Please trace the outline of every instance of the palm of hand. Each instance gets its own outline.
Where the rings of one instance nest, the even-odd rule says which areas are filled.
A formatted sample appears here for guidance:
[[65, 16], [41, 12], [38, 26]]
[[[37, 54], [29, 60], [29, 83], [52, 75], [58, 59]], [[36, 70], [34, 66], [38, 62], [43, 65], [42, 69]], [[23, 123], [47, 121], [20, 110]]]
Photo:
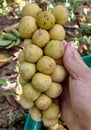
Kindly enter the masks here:
[[70, 74], [68, 86], [66, 84], [65, 86], [65, 90], [64, 90], [62, 99], [60, 100], [61, 102], [61, 111], [63, 119], [67, 125], [69, 129], [70, 130], [90, 130], [91, 128], [91, 102], [90, 104], [91, 96], [91, 72], [87, 66], [84, 63], [76, 50], [72, 44], [71, 43], [67, 45], [65, 53], [63, 58], [64, 64], [66, 68]]

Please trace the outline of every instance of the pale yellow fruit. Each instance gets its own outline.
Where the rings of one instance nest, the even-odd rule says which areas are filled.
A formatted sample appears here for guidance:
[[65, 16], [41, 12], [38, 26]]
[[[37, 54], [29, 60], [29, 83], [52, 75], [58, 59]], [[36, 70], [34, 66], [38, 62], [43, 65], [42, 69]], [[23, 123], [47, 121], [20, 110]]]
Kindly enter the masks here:
[[56, 23], [62, 25], [66, 24], [67, 20], [68, 22], [69, 15], [68, 10], [65, 6], [61, 5], [58, 5], [54, 7], [52, 11], [52, 12], [56, 19]]
[[43, 116], [42, 121], [43, 119], [43, 125], [46, 127], [51, 127], [57, 124], [58, 120], [58, 118], [52, 119], [48, 119]]
[[52, 81], [51, 77], [48, 75], [41, 73], [37, 72], [33, 77], [32, 80], [32, 84], [34, 88], [42, 92], [44, 92], [50, 88]]
[[61, 84], [54, 82], [52, 82], [51, 86], [45, 93], [51, 98], [56, 98], [61, 94], [63, 89]]
[[24, 109], [28, 109], [34, 106], [34, 102], [32, 101], [25, 100], [27, 99], [22, 95], [20, 95], [20, 104]]
[[41, 110], [44, 110], [48, 108], [51, 104], [52, 103], [52, 99], [50, 98], [45, 94], [41, 94], [35, 102], [36, 106]]
[[31, 118], [35, 121], [41, 121], [42, 119], [42, 114], [41, 110], [40, 110], [35, 106], [33, 106], [33, 107], [29, 109], [29, 114], [30, 112]]
[[64, 47], [62, 43], [58, 40], [50, 40], [45, 47], [44, 50], [45, 55], [49, 56], [55, 59], [56, 60], [62, 57], [64, 53]]
[[38, 6], [39, 5], [33, 2], [30, 2], [28, 3], [23, 7], [22, 12], [22, 16], [31, 16], [35, 18], [36, 18], [37, 14], [41, 11], [43, 10]]
[[36, 68], [35, 64], [30, 63], [26, 62], [22, 62], [24, 63], [20, 64], [19, 68], [20, 74], [25, 80], [30, 80], [32, 77], [36, 72]]
[[28, 84], [24, 85], [23, 90], [23, 96], [24, 96], [26, 100], [30, 101], [34, 101], [40, 96], [41, 92], [33, 88], [32, 84], [30, 83], [26, 83]]
[[48, 119], [53, 119], [58, 118], [60, 110], [59, 105], [55, 104], [57, 103], [52, 103], [50, 107], [48, 109], [41, 111], [43, 112], [43, 116]]
[[43, 73], [46, 74], [51, 74], [54, 70], [56, 66], [56, 63], [54, 59], [48, 56], [44, 56], [42, 57], [41, 57], [37, 63], [37, 69], [38, 71]]
[[38, 27], [37, 28], [37, 24], [35, 18], [34, 18], [30, 16], [24, 16], [20, 21], [18, 27], [18, 29], [20, 33], [23, 38], [31, 38], [34, 32], [35, 31], [36, 31]]
[[49, 31], [50, 37], [52, 40], [57, 40], [61, 41], [65, 39], [66, 33], [63, 27], [64, 26], [58, 25], [60, 24], [55, 24], [51, 30]]
[[24, 56], [24, 52], [25, 51], [21, 50], [18, 55], [18, 61], [20, 64], [24, 62], [25, 60]]
[[39, 29], [35, 31], [32, 38], [33, 43], [42, 48], [43, 47], [45, 46], [50, 39], [50, 37], [48, 31], [47, 31], [43, 29]]
[[51, 29], [55, 23], [55, 18], [53, 14], [49, 11], [44, 11], [40, 12], [37, 16], [37, 23], [39, 27], [44, 29], [47, 30]]
[[23, 44], [24, 49], [25, 48], [29, 45], [32, 44], [32, 40], [30, 39], [24, 39]]
[[20, 74], [19, 77], [19, 82], [23, 87], [28, 81], [24, 79]]
[[54, 82], [58, 82], [58, 83], [63, 81], [65, 78], [67, 74], [65, 68], [61, 65], [56, 65], [56, 68], [55, 68], [53, 73], [51, 75], [52, 79]]
[[33, 44], [31, 44], [27, 46], [24, 50], [25, 59], [29, 62], [33, 63], [37, 62], [40, 58], [41, 57], [43, 56], [43, 52], [41, 48]]

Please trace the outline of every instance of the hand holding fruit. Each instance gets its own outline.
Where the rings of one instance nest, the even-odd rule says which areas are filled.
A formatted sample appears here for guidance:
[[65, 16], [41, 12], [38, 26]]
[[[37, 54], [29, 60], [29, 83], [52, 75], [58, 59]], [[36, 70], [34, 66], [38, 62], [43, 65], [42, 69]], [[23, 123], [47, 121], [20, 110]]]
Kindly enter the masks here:
[[75, 48], [73, 43], [72, 42], [68, 43], [64, 41], [65, 48], [65, 52], [63, 58], [63, 62], [65, 67], [69, 73], [69, 80], [66, 85], [65, 83], [64, 89], [65, 89], [63, 93], [61, 100], [60, 98], [60, 103], [61, 111], [63, 119], [70, 130], [90, 130], [91, 128], [91, 102], [90, 104], [91, 96], [91, 71], [82, 60], [82, 59], [79, 54]]

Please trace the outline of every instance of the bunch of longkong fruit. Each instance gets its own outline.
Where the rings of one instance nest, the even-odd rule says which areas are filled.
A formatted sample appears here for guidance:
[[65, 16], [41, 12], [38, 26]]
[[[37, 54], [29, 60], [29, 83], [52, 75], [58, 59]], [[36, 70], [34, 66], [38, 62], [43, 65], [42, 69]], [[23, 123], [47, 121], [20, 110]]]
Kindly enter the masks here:
[[20, 96], [20, 100], [18, 101], [23, 108], [28, 109], [31, 116], [33, 120], [40, 121], [42, 121], [45, 127], [46, 127], [50, 130], [65, 130], [65, 128], [59, 125], [60, 110], [58, 100], [63, 90], [63, 88], [62, 83], [66, 76], [66, 71], [63, 65], [61, 60], [64, 53], [64, 47], [62, 43], [62, 42], [65, 38], [66, 34], [65, 30], [63, 26], [68, 20], [69, 15], [68, 11], [66, 7], [62, 5], [58, 5], [53, 8], [54, 9], [44, 11], [40, 8], [38, 4], [34, 3], [28, 3], [23, 7], [22, 12], [22, 17], [20, 21], [18, 26], [18, 30], [24, 40], [23, 43], [23, 48], [20, 52], [18, 57], [19, 67], [19, 81], [22, 87], [22, 93]]

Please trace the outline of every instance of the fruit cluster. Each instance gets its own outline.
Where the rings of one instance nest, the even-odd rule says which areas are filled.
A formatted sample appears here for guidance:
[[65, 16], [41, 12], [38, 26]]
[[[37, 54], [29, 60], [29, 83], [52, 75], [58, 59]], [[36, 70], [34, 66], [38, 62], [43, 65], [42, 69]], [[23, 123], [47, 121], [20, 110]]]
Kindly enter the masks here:
[[2, 37], [2, 40], [0, 40], [0, 47], [4, 47], [5, 49], [9, 49], [15, 46], [18, 46], [20, 44], [21, 40], [21, 35], [17, 29], [12, 29], [11, 32], [7, 33], [3, 33], [1, 37]]
[[[18, 58], [19, 66], [19, 81], [22, 86], [22, 93], [20, 96], [20, 100], [18, 101], [21, 105], [23, 108], [28, 109], [30, 113], [32, 118], [37, 121], [43, 121], [44, 126], [49, 128], [51, 130], [56, 130], [59, 128], [58, 121], [60, 115], [59, 100], [58, 102], [59, 97], [62, 92], [63, 88], [61, 82], [65, 79], [66, 75], [66, 71], [62, 63], [61, 59], [64, 53], [64, 47], [62, 43], [62, 42], [65, 38], [66, 33], [64, 28], [63, 25], [67, 22], [68, 18], [68, 10], [62, 5], [55, 6], [51, 11], [45, 10], [47, 11], [42, 11], [42, 9], [35, 3], [27, 3], [22, 10], [22, 16], [23, 16], [20, 21], [18, 27], [18, 29], [21, 35], [24, 39], [23, 44], [23, 48], [19, 54]], [[63, 127], [59, 129], [63, 130]]]

